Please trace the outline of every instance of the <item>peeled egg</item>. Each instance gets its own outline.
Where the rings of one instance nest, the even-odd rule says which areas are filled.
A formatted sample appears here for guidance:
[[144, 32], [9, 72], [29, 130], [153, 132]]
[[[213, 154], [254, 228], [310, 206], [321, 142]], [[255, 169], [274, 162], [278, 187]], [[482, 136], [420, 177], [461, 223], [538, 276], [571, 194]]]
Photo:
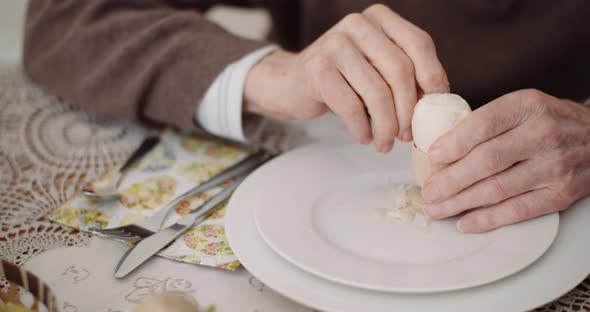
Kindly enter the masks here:
[[414, 144], [412, 150], [412, 169], [417, 183], [421, 188], [425, 181], [431, 176], [446, 167], [445, 165], [431, 164], [427, 153], [430, 147], [437, 139], [455, 126], [471, 113], [471, 109], [467, 102], [458, 95], [449, 93], [445, 94], [432, 94], [426, 95], [418, 101], [414, 109], [412, 120], [412, 132], [414, 140]]

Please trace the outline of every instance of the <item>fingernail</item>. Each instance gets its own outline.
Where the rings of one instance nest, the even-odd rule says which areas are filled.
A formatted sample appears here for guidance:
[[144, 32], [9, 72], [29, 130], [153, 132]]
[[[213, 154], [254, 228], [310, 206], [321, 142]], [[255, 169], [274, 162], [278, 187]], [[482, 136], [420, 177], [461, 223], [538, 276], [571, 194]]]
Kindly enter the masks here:
[[393, 141], [392, 143], [384, 144], [382, 144], [378, 150], [381, 153], [386, 153], [390, 151], [393, 147]]
[[434, 148], [430, 150], [429, 155], [431, 161], [435, 163], [439, 163], [444, 161], [446, 157], [444, 150], [441, 148]]
[[367, 145], [372, 142], [371, 141], [370, 137], [363, 137], [362, 139], [361, 137], [360, 143], [364, 145]]
[[389, 144], [388, 144], [385, 149], [385, 151], [386, 153], [391, 151], [393, 148], [394, 144], [393, 142]]
[[402, 133], [402, 135], [401, 137], [402, 141], [408, 142], [411, 141], [412, 137], [412, 133], [410, 128], [407, 128], [409, 129], [405, 129]]
[[426, 206], [425, 211], [428, 217], [435, 219], [436, 219], [442, 216], [444, 211], [444, 208], [440, 205], [435, 205], [437, 204], [433, 205]]
[[432, 202], [436, 201], [439, 197], [440, 196], [438, 191], [431, 183], [423, 188], [422, 193], [423, 199], [427, 202]]
[[472, 218], [462, 218], [457, 221], [457, 229], [462, 233], [471, 233], [475, 231], [477, 226], [476, 221]]

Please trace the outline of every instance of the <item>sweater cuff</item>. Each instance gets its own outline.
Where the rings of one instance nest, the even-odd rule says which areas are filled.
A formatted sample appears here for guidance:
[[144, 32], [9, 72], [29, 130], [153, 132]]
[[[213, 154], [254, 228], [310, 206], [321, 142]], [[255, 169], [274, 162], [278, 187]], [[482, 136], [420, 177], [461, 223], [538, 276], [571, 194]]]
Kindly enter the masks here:
[[228, 65], [217, 77], [206, 92], [195, 111], [195, 119], [200, 126], [210, 134], [243, 143], [247, 143], [256, 137], [255, 133], [259, 133], [260, 128], [264, 125], [262, 118], [251, 119], [248, 121], [255, 124], [255, 126], [250, 125], [248, 133], [244, 130], [243, 115], [242, 111], [243, 103], [243, 96], [246, 77], [249, 71], [258, 61], [271, 52], [279, 48], [274, 45], [270, 45], [254, 51], [244, 56], [237, 61]]

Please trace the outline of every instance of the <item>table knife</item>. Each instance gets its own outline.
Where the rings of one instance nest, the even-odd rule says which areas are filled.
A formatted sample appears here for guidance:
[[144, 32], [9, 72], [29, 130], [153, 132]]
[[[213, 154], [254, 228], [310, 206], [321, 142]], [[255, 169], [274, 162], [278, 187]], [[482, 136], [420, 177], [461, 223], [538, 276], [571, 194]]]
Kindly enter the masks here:
[[198, 223], [205, 219], [219, 204], [226, 200], [245, 178], [245, 175], [238, 179], [229, 186], [225, 188], [193, 212], [183, 217], [176, 223], [144, 239], [125, 253], [115, 268], [114, 276], [117, 278], [123, 278], [150, 258], [164, 248], [192, 226], [193, 224]]

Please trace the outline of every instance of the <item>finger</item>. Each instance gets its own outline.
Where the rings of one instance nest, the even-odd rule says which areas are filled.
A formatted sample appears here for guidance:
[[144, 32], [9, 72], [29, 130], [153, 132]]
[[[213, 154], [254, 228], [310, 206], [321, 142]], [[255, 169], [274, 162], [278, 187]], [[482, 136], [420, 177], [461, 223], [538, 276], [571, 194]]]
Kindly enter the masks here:
[[344, 18], [339, 28], [343, 31], [347, 33], [355, 44], [362, 52], [386, 82], [393, 93], [399, 131], [399, 135], [400, 139], [407, 141], [411, 140], [411, 120], [414, 107], [417, 101], [415, 78], [414, 69], [412, 62], [406, 54], [397, 46], [376, 26], [365, 15], [354, 13]]
[[438, 220], [454, 216], [468, 210], [495, 204], [507, 199], [538, 188], [538, 183], [542, 178], [544, 174], [540, 172], [540, 167], [530, 160], [526, 160], [513, 166], [506, 170], [497, 174], [484, 179], [460, 192], [456, 195], [440, 203], [426, 206], [425, 209], [426, 214], [432, 219]]
[[514, 197], [493, 206], [476, 210], [464, 216], [458, 221], [457, 226], [460, 231], [464, 233], [480, 233], [489, 231], [503, 226], [520, 222], [565, 209], [569, 204], [561, 198], [557, 192], [547, 188], [536, 190]]
[[421, 89], [426, 93], [444, 93], [449, 92], [449, 85], [447, 76], [445, 71], [437, 56], [434, 43], [431, 37], [425, 32], [385, 6], [380, 4], [376, 4], [367, 9], [362, 13], [378, 23], [390, 39], [394, 41], [409, 57], [412, 61], [414, 65], [416, 74], [416, 79]]
[[536, 147], [534, 141], [531, 137], [533, 134], [523, 128], [516, 128], [493, 139], [485, 142], [479, 145], [463, 158], [452, 164], [436, 174], [426, 181], [423, 190], [424, 200], [428, 203], [436, 203], [447, 199], [471, 185], [483, 179], [491, 176], [508, 168], [518, 162], [530, 158], [536, 152]]
[[335, 63], [324, 57], [315, 57], [309, 67], [313, 69], [313, 75], [316, 85], [319, 86], [319, 92], [321, 97], [329, 108], [341, 119], [351, 135], [358, 143], [367, 144], [371, 142], [371, 127], [362, 102], [352, 88], [344, 78], [337, 68]]
[[480, 144], [516, 127], [526, 120], [526, 113], [521, 102], [521, 97], [516, 93], [512, 93], [503, 96], [491, 102], [476, 110], [472, 113], [460, 123], [438, 139], [432, 144], [429, 150], [429, 155], [431, 160], [436, 163], [451, 163], [465, 156], [473, 149]]
[[337, 67], [354, 90], [361, 98], [367, 108], [373, 124], [373, 141], [378, 151], [385, 152], [391, 150], [395, 136], [397, 135], [398, 129], [396, 114], [391, 91], [383, 79], [347, 36], [341, 33], [334, 33], [327, 44], [327, 50], [331, 57], [335, 60]]

